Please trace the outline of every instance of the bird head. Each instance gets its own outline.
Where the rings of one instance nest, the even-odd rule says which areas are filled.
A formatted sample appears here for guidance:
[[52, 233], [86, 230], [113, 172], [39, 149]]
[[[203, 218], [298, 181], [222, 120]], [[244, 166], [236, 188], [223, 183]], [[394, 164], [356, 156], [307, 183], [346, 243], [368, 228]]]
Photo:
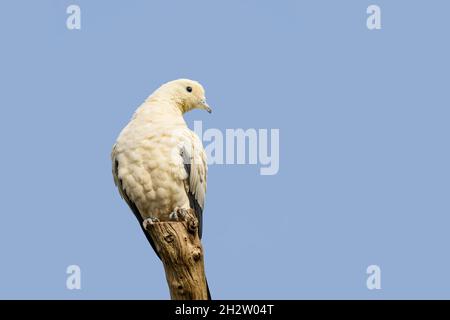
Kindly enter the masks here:
[[171, 81], [161, 86], [161, 88], [157, 91], [162, 91], [164, 95], [170, 97], [171, 100], [174, 101], [182, 113], [184, 113], [194, 109], [200, 109], [205, 110], [210, 114], [212, 110], [206, 102], [205, 93], [204, 89], [201, 84], [196, 81], [187, 79], [179, 79], [177, 80]]

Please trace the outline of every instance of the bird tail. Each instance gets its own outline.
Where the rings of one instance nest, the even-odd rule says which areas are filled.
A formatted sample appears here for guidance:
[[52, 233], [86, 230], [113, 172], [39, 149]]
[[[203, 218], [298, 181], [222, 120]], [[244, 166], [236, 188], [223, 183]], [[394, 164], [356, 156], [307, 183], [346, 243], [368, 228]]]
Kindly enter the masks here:
[[207, 279], [205, 278], [206, 283], [207, 291], [208, 300], [212, 300], [210, 291]]

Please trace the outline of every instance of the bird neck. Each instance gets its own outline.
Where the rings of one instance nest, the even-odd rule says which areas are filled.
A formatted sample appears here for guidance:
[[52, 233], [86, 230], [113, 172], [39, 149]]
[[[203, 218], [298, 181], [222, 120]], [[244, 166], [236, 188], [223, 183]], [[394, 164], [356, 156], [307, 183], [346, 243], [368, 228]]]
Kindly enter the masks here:
[[167, 92], [157, 92], [147, 98], [145, 102], [150, 103], [155, 106], [162, 105], [165, 110], [170, 109], [176, 113], [181, 115], [181, 116], [189, 110], [188, 106], [183, 100], [176, 95], [170, 94], [165, 93]]
[[181, 125], [186, 124], [183, 116], [183, 112], [178, 105], [171, 100], [161, 98], [153, 97], [149, 97], [136, 111], [132, 119], [138, 123], [159, 123], [163, 122], [178, 123]]

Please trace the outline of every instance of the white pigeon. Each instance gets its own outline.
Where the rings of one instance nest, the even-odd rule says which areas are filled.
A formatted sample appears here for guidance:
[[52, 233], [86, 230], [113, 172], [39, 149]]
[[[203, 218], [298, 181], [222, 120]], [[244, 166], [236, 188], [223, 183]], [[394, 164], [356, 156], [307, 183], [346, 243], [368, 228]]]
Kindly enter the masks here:
[[[211, 113], [211, 109], [206, 102], [204, 89], [198, 82], [187, 79], [179, 79], [164, 84], [151, 95], [146, 100], [136, 111], [128, 124], [121, 132], [114, 146], [111, 154], [114, 180], [122, 197], [127, 203], [143, 228], [143, 220], [160, 221], [177, 220], [180, 214], [185, 214], [185, 210], [190, 208], [194, 210], [199, 222], [199, 236], [202, 237], [202, 215], [205, 201], [207, 170], [206, 156], [201, 141], [197, 135], [187, 127], [183, 114], [193, 109], [202, 109]], [[156, 253], [156, 249], [151, 237], [144, 231], [146, 236]]]

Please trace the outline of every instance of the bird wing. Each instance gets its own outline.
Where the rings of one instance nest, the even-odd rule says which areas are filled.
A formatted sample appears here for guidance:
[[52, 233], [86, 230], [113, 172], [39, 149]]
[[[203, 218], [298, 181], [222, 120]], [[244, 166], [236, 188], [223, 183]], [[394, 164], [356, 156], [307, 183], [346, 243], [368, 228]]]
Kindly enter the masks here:
[[123, 187], [122, 181], [119, 177], [118, 173], [120, 164], [116, 156], [116, 145], [114, 145], [112, 151], [111, 155], [112, 163], [112, 172], [115, 184], [117, 187], [121, 196], [129, 206], [139, 223], [139, 224], [151, 246], [159, 258], [161, 259], [156, 248], [156, 246], [150, 235], [145, 231], [143, 224], [143, 219], [140, 213], [138, 208], [132, 200], [128, 196], [125, 189]]
[[200, 240], [202, 237], [203, 211], [204, 207], [207, 184], [206, 180], [207, 176], [207, 165], [206, 156], [201, 141], [195, 133], [190, 132], [190, 141], [191, 143], [183, 145], [180, 150], [180, 155], [183, 160], [184, 168], [187, 174], [187, 178], [184, 180], [185, 184], [185, 189], [189, 198], [190, 206], [194, 211], [198, 220], [199, 225], [198, 229]]

